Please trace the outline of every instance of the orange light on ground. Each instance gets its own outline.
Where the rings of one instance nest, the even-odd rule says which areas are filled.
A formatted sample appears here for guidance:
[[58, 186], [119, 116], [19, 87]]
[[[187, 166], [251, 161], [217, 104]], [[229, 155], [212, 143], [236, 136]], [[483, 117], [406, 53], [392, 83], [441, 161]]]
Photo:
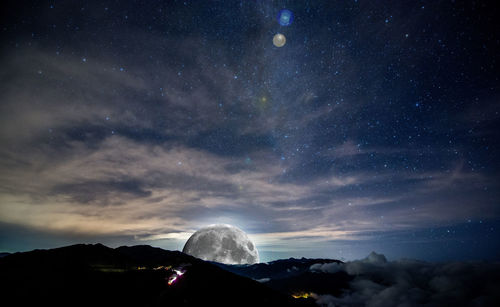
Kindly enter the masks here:
[[312, 293], [311, 293], [299, 292], [301, 293], [292, 294], [292, 298], [293, 297], [297, 299], [302, 298], [307, 298], [312, 297]]
[[152, 269], [155, 270], [164, 270], [162, 269], [166, 270], [170, 270], [172, 266], [170, 265], [166, 266], [159, 266]]

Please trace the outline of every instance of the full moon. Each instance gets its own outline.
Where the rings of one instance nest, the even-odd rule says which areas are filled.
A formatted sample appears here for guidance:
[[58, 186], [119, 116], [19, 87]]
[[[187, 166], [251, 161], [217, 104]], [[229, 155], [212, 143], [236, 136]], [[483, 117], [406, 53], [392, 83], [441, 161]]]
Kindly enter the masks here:
[[183, 252], [192, 256], [205, 260], [218, 262], [228, 264], [253, 264], [259, 262], [259, 257], [257, 249], [253, 243], [243, 231], [236, 227], [224, 224], [217, 224], [208, 226], [200, 229], [193, 234], [188, 240], [183, 248]]
[[279, 33], [275, 35], [274, 35], [273, 39], [273, 43], [276, 47], [280, 47], [284, 46], [286, 42], [286, 38], [283, 34]]

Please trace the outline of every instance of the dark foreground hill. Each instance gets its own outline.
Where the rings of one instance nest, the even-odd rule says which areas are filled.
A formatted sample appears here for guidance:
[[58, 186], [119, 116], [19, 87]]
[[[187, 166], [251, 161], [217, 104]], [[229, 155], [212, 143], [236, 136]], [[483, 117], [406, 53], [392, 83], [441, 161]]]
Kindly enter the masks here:
[[298, 300], [270, 288], [252, 279], [237, 275], [209, 263], [176, 251], [168, 251], [147, 246], [121, 247], [114, 249], [97, 244], [95, 245], [76, 245], [48, 250], [36, 250], [31, 252], [11, 254], [0, 259], [0, 286], [3, 302], [8, 302], [7, 306], [314, 306], [313, 300]]

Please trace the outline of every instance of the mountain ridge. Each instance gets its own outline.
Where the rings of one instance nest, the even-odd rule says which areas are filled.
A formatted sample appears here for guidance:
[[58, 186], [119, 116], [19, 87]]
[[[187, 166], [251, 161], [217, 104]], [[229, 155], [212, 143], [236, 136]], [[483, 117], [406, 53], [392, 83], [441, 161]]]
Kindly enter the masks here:
[[3, 277], [0, 281], [0, 287], [5, 293], [6, 300], [20, 306], [32, 306], [42, 304], [49, 304], [55, 306], [86, 306], [90, 304], [94, 306], [162, 306], [166, 305], [185, 306], [215, 305], [222, 306], [313, 306], [312, 301], [296, 300], [289, 296], [248, 278], [230, 272], [213, 264], [177, 251], [170, 251], [145, 245], [110, 248], [100, 244], [76, 244], [68, 246], [44, 250], [40, 249], [26, 252], [12, 254], [0, 259], [0, 271]]

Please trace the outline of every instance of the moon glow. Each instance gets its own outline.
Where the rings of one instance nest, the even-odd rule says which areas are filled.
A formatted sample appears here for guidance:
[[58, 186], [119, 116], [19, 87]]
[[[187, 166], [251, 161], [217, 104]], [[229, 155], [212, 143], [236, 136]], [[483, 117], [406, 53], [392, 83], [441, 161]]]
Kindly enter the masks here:
[[198, 230], [190, 237], [183, 248], [183, 252], [192, 256], [205, 260], [219, 262], [227, 264], [253, 264], [259, 262], [259, 257], [257, 249], [253, 243], [243, 231], [236, 227], [224, 224], [217, 224], [208, 226]]

